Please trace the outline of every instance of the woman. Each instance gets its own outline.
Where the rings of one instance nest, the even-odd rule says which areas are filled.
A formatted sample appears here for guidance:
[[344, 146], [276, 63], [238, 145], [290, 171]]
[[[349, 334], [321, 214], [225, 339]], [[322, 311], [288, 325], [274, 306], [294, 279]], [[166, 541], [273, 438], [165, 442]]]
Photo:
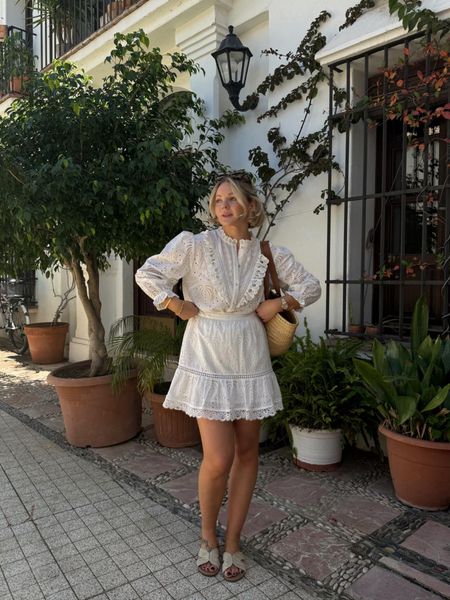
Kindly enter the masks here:
[[[182, 319], [188, 320], [177, 369], [164, 404], [166, 408], [179, 409], [197, 418], [203, 447], [203, 460], [199, 474], [199, 498], [202, 517], [202, 540], [197, 563], [199, 571], [205, 576], [215, 576], [220, 569], [216, 524], [219, 511], [228, 482], [228, 517], [222, 568], [224, 579], [237, 582], [245, 574], [246, 564], [240, 549], [240, 536], [247, 514], [257, 476], [260, 424], [262, 419], [272, 415], [282, 408], [280, 390], [272, 368], [264, 324], [284, 308], [299, 310], [320, 298], [320, 286], [318, 280], [304, 269], [286, 248], [271, 247], [280, 282], [286, 291], [283, 298], [264, 300], [263, 283], [268, 261], [261, 253], [260, 242], [251, 235], [250, 228], [259, 226], [264, 220], [263, 207], [248, 176], [237, 173], [220, 178], [212, 190], [209, 205], [210, 214], [220, 227], [194, 235], [183, 231], [169, 243], [160, 254], [149, 258], [136, 274], [136, 282], [153, 300], [157, 309], [169, 309]], [[171, 289], [182, 277], [184, 300], [179, 299]]]

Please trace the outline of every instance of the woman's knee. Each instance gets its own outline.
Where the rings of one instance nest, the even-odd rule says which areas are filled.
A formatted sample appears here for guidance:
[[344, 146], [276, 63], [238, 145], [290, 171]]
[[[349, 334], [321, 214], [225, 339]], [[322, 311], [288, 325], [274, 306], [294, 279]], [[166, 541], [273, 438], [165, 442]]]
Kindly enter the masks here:
[[253, 440], [237, 439], [235, 446], [235, 458], [241, 462], [250, 462], [258, 460], [259, 450], [259, 440]]
[[213, 477], [220, 478], [228, 475], [232, 465], [234, 457], [234, 454], [228, 454], [224, 455], [219, 453], [206, 453], [203, 458], [202, 467], [208, 471], [209, 475]]

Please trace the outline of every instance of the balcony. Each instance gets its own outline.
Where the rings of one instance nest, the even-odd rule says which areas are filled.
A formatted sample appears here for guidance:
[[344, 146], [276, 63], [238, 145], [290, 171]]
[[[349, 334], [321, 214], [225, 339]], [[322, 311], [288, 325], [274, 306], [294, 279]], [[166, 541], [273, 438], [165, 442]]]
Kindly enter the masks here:
[[46, 8], [43, 2], [36, 2], [33, 13], [28, 7], [25, 13], [25, 28], [5, 27], [0, 33], [0, 97], [21, 92], [23, 83], [28, 77], [28, 73], [34, 68], [41, 70], [80, 44], [96, 32], [105, 27], [134, 5], [142, 2], [142, 0], [62, 0], [53, 8]]
[[17, 94], [21, 92], [24, 81], [27, 79], [34, 66], [33, 53], [33, 34], [23, 29], [15, 27], [8, 27], [5, 31], [6, 35], [0, 41], [0, 97], [10, 94]]
[[56, 59], [62, 56], [117, 18], [132, 6], [138, 4], [139, 0], [63, 0], [53, 9], [47, 9], [38, 4], [33, 18], [38, 45], [34, 50], [39, 55], [38, 68], [43, 69]]

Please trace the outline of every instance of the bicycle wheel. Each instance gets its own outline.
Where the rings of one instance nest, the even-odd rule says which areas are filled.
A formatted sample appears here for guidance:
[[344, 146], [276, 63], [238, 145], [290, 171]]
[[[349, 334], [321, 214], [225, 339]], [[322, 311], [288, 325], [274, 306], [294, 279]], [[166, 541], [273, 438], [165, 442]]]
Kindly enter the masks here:
[[28, 348], [28, 341], [24, 332], [24, 325], [29, 324], [30, 320], [26, 306], [21, 303], [13, 305], [11, 309], [12, 322], [10, 328], [8, 328], [8, 335], [14, 349], [17, 354], [24, 354]]

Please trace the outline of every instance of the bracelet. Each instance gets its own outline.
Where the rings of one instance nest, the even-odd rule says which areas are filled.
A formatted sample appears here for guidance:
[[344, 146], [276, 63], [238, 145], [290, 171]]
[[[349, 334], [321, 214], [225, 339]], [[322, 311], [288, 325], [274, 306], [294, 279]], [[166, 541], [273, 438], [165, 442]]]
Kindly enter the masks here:
[[181, 316], [181, 314], [184, 308], [185, 301], [183, 299], [182, 302], [180, 310], [177, 312], [175, 312], [176, 316]]
[[165, 302], [163, 305], [164, 310], [165, 309], [168, 309], [169, 307], [170, 302], [173, 300], [173, 297], [169, 297]]
[[281, 292], [280, 301], [281, 299], [281, 306], [282, 310], [289, 310], [289, 305], [285, 295], [284, 292]]

